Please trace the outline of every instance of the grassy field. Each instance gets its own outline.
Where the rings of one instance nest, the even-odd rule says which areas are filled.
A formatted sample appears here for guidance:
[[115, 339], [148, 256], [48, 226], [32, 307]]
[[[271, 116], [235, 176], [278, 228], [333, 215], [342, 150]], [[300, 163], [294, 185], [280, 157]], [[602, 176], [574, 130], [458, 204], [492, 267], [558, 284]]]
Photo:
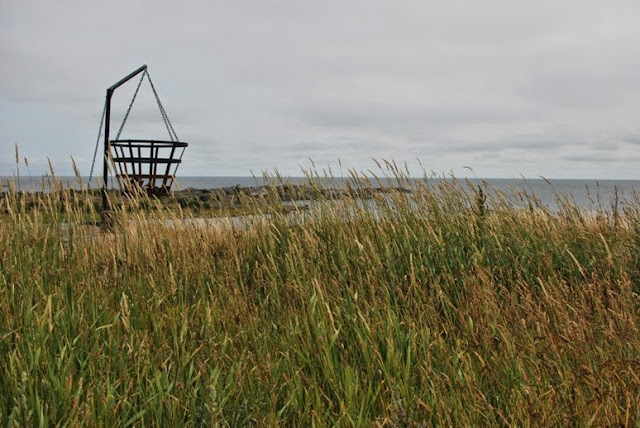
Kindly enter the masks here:
[[258, 196], [240, 195], [238, 203], [257, 214], [250, 225], [220, 222], [209, 226], [181, 219], [195, 215], [178, 207], [167, 208], [147, 199], [129, 201], [118, 208], [114, 229], [103, 230], [86, 222], [87, 216], [97, 216], [89, 193], [61, 190], [39, 196], [28, 208], [24, 196], [14, 192], [2, 196], [0, 226], [0, 425], [37, 425], [368, 425], [391, 426], [439, 425], [639, 425], [640, 416], [640, 198], [623, 201], [615, 212], [585, 212], [564, 199], [553, 212], [523, 192], [499, 196], [465, 182], [441, 181], [434, 190], [423, 181], [408, 181], [392, 163], [381, 169], [411, 191], [372, 192], [369, 182], [352, 179], [347, 198], [320, 198], [309, 210], [284, 213], [277, 187]]

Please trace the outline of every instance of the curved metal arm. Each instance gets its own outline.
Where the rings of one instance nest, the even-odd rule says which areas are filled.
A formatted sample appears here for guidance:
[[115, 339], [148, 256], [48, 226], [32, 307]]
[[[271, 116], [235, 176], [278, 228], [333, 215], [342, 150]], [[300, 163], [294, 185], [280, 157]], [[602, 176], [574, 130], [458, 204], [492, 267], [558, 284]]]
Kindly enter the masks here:
[[113, 91], [126, 82], [140, 73], [147, 69], [147, 65], [145, 64], [140, 67], [107, 89], [108, 94], [109, 92], [113, 93]]
[[110, 210], [107, 194], [108, 182], [108, 168], [109, 142], [111, 99], [113, 94], [116, 89], [140, 73], [147, 70], [147, 65], [145, 64], [134, 71], [111, 86], [106, 91], [105, 116], [105, 129], [104, 148], [103, 171], [103, 181], [102, 200], [103, 210], [106, 211]]

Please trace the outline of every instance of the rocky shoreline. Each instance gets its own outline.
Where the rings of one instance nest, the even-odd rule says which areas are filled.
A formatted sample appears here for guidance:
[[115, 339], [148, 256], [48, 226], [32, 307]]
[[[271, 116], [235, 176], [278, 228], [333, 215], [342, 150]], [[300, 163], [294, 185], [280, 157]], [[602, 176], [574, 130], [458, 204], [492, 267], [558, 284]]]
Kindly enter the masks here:
[[186, 196], [198, 196], [215, 195], [260, 197], [276, 195], [283, 200], [329, 199], [333, 199], [345, 197], [372, 197], [376, 194], [396, 192], [410, 193], [410, 190], [398, 187], [380, 188], [371, 187], [354, 189], [327, 187], [315, 187], [307, 185], [295, 184], [281, 184], [283, 185], [267, 186], [269, 185], [244, 187], [238, 185], [234, 186], [206, 189], [190, 188], [178, 190], [172, 193], [173, 197]]
[[[161, 207], [170, 208], [178, 208], [199, 213], [207, 212], [213, 215], [217, 212], [226, 213], [240, 213], [251, 212], [253, 205], [252, 200], [261, 199], [277, 204], [282, 202], [282, 209], [288, 209], [286, 203], [303, 201], [322, 200], [334, 200], [346, 198], [371, 199], [377, 195], [385, 193], [398, 192], [409, 193], [406, 189], [389, 187], [385, 188], [366, 187], [352, 188], [321, 187], [302, 184], [281, 184], [244, 187], [240, 185], [207, 189], [191, 188], [176, 190], [165, 196], [159, 197], [151, 196], [139, 199], [136, 204], [136, 209], [149, 210], [155, 210]], [[64, 200], [80, 198], [78, 204], [86, 206], [88, 201], [99, 212], [102, 206], [100, 189], [89, 190], [89, 201], [79, 196], [86, 191], [70, 189], [65, 189], [60, 192], [56, 192], [55, 200], [61, 202], [64, 207]], [[17, 192], [12, 195], [8, 192], [2, 192], [0, 196], [0, 202], [5, 198], [17, 197], [23, 201], [23, 206], [26, 211], [30, 211], [40, 206], [42, 198], [49, 198], [54, 194], [50, 192]], [[130, 200], [118, 189], [110, 189], [108, 193], [114, 207], [130, 205]], [[9, 212], [5, 209], [5, 215]]]

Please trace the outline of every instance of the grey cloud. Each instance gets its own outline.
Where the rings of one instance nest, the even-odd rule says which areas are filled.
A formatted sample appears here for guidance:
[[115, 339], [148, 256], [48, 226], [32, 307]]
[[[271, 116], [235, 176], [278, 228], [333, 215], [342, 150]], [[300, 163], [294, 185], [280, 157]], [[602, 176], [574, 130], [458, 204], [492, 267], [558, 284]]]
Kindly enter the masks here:
[[375, 141], [367, 139], [349, 138], [333, 139], [300, 142], [283, 147], [283, 151], [294, 153], [296, 157], [307, 154], [312, 155], [316, 155], [320, 153], [333, 152], [339, 152], [351, 154], [360, 153], [364, 147], [371, 151], [378, 151], [386, 149], [393, 145], [380, 141]]
[[636, 162], [640, 161], [640, 156], [636, 155], [631, 156], [624, 154], [617, 154], [615, 153], [607, 154], [600, 153], [596, 155], [585, 155], [575, 154], [562, 156], [562, 159], [572, 162], [581, 162], [598, 164], [601, 163], [622, 163], [631, 161]]
[[622, 142], [636, 146], [640, 146], [640, 135], [631, 135], [629, 136], [624, 136], [620, 138]]

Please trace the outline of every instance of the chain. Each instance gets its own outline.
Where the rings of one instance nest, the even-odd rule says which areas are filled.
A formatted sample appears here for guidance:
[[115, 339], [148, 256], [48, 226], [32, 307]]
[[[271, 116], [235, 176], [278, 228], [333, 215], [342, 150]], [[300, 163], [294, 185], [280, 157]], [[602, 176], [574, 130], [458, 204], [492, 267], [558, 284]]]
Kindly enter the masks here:
[[92, 161], [89, 177], [89, 181], [88, 184], [90, 185], [93, 175], [94, 168], [98, 150], [103, 127], [106, 114], [106, 108], [107, 102], [105, 98], [105, 103], [103, 107], [102, 115], [100, 123], [99, 130]]
[[154, 95], [162, 116], [165, 123], [165, 125], [170, 136], [171, 141], [179, 141], [179, 140], [175, 131], [162, 104], [159, 97], [157, 92], [148, 72], [145, 71], [146, 74]]
[[119, 140], [121, 134], [125, 124], [128, 118], [138, 93], [147, 71], [145, 70], [142, 74], [135, 91], [132, 99], [129, 105], [124, 117], [117, 134], [115, 140]]

